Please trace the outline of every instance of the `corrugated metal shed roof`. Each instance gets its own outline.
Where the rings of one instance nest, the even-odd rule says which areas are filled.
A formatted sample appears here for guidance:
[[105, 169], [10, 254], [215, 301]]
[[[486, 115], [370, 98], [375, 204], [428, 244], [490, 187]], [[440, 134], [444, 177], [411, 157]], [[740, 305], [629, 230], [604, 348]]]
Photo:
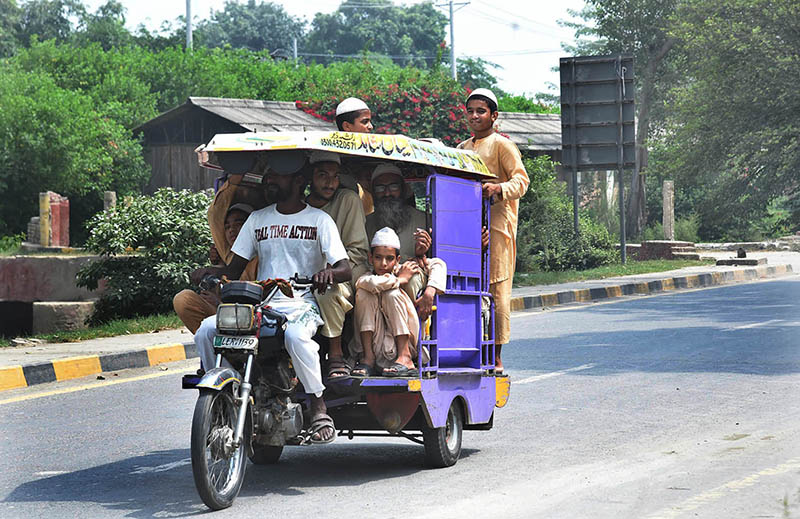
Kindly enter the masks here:
[[[335, 124], [321, 120], [300, 110], [291, 102], [203, 97], [190, 97], [186, 103], [164, 113], [140, 126], [136, 130], [145, 130], [182, 116], [188, 110], [198, 108], [214, 114], [240, 126], [247, 131], [324, 131], [335, 130]], [[561, 125], [560, 116], [555, 114], [539, 114], [508, 112], [500, 112], [498, 120], [499, 130], [510, 137], [521, 150], [549, 151], [561, 149]]]
[[326, 131], [335, 129], [335, 124], [316, 118], [298, 109], [293, 102], [268, 101], [260, 100], [213, 98], [205, 97], [190, 97], [188, 102], [240, 125], [250, 131]]
[[509, 136], [514, 143], [521, 149], [534, 150], [561, 150], [561, 119], [559, 114], [542, 114], [507, 112], [500, 112], [497, 123], [500, 132]]

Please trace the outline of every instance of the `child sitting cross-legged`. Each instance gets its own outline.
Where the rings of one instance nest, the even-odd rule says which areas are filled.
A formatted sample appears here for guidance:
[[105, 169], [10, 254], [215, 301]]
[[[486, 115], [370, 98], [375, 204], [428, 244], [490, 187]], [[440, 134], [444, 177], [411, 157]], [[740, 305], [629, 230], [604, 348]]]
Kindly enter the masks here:
[[[355, 322], [363, 351], [362, 361], [351, 371], [351, 376], [385, 376], [408, 377], [418, 376], [419, 371], [414, 364], [417, 354], [419, 319], [413, 301], [402, 288], [414, 274], [423, 270], [418, 261], [399, 262], [400, 241], [398, 235], [388, 226], [376, 232], [372, 240], [369, 259], [374, 271], [360, 277], [356, 283]], [[434, 258], [422, 261], [425, 270], [434, 269], [433, 278], [446, 277], [446, 268], [443, 261]], [[444, 288], [444, 280], [436, 288], [440, 294]], [[426, 355], [423, 351], [423, 362], [427, 362]]]

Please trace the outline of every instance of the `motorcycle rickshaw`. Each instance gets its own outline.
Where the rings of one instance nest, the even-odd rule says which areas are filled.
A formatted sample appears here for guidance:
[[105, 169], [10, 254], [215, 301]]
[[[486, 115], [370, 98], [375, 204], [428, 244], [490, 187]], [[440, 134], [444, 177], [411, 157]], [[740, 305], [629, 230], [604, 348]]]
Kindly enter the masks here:
[[[489, 227], [489, 202], [482, 198], [481, 181], [494, 178], [477, 154], [399, 135], [360, 134], [334, 131], [307, 132], [220, 134], [196, 150], [201, 165], [232, 175], [244, 175], [241, 184], [260, 185], [262, 173], [257, 173], [267, 154], [279, 150], [297, 150], [298, 154], [321, 150], [340, 154], [343, 173], [389, 161], [400, 167], [408, 183], [416, 183], [417, 205], [425, 208], [432, 237], [431, 254], [447, 263], [446, 292], [436, 297], [431, 317], [421, 325], [418, 361], [419, 373], [416, 377], [344, 377], [326, 381], [325, 403], [341, 438], [399, 436], [423, 445], [428, 466], [445, 467], [455, 464], [460, 455], [463, 430], [489, 430], [493, 427], [494, 410], [507, 404], [511, 379], [494, 372], [494, 305], [489, 292], [489, 249], [481, 246], [482, 227]], [[281, 315], [273, 315], [268, 304], [278, 287], [233, 281], [222, 286], [222, 301], [217, 314], [217, 335], [213, 341], [218, 362], [203, 375], [185, 375], [182, 386], [200, 390], [192, 427], [192, 463], [195, 482], [202, 499], [212, 510], [230, 506], [241, 488], [247, 456], [254, 464], [277, 463], [284, 446], [309, 444], [303, 433], [303, 414], [307, 397], [296, 386], [290, 359], [280, 343]], [[220, 367], [223, 356], [237, 369]]]

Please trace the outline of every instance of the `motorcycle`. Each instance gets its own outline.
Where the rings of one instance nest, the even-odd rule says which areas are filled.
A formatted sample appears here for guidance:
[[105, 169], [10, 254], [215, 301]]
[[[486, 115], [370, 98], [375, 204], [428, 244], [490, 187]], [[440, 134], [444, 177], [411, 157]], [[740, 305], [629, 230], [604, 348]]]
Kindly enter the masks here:
[[[298, 381], [283, 341], [283, 333], [287, 320], [284, 314], [271, 308], [269, 304], [280, 289], [289, 295], [293, 289], [309, 289], [313, 281], [295, 276], [288, 281], [275, 280], [259, 283], [243, 281], [231, 281], [221, 285], [221, 302], [217, 311], [217, 333], [214, 338], [215, 365], [200, 376], [184, 376], [183, 387], [199, 389], [199, 396], [194, 411], [191, 434], [191, 456], [194, 481], [203, 502], [214, 511], [229, 507], [239, 492], [243, 482], [246, 464], [245, 455], [255, 464], [277, 463], [285, 444], [303, 445], [310, 441], [309, 434], [303, 434], [304, 419], [301, 404], [293, 401]], [[217, 278], [205, 278], [200, 288], [208, 289], [221, 283]]]

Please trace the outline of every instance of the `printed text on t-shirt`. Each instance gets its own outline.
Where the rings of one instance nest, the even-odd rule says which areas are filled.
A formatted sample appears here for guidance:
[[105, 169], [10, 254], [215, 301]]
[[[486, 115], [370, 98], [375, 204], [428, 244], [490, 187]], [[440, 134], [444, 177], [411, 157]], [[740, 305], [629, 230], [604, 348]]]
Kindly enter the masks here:
[[286, 239], [317, 240], [317, 226], [289, 225], [271, 225], [255, 229], [255, 235], [256, 241], [261, 241], [269, 239], [277, 239], [281, 238]]

